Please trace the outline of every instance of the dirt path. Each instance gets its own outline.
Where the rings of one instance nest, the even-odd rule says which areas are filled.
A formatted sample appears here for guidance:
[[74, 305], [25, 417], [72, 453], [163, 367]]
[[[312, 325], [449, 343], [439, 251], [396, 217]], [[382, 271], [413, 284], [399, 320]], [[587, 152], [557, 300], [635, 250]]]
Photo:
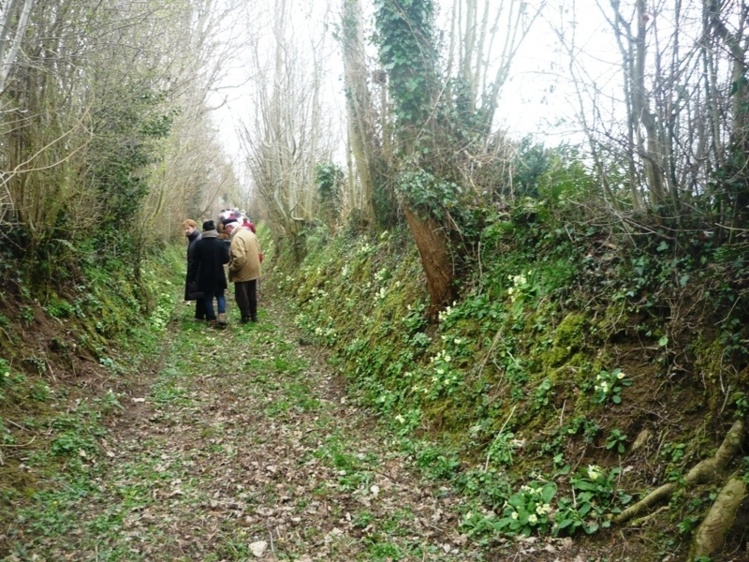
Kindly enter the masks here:
[[[123, 410], [104, 442], [105, 458], [90, 462], [91, 481], [63, 483], [68, 495], [53, 500], [57, 508], [38, 518], [34, 528], [19, 532], [15, 552], [8, 560], [202, 560], [324, 560], [329, 561], [442, 560], [461, 561], [489, 559], [458, 533], [456, 498], [447, 491], [423, 482], [408, 469], [404, 454], [365, 412], [353, 405], [315, 347], [302, 345], [286, 313], [269, 305], [257, 325], [233, 325], [221, 332], [191, 321], [189, 307], [181, 307], [169, 331], [159, 372], [132, 382], [120, 400]], [[27, 534], [27, 549], [18, 546]]]

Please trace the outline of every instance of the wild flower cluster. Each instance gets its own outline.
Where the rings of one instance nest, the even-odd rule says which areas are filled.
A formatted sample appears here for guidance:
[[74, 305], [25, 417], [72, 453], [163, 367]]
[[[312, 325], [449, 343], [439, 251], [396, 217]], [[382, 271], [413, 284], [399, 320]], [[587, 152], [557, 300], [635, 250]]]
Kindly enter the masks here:
[[356, 252], [357, 256], [368, 256], [372, 254], [376, 248], [367, 242], [365, 242], [358, 248]]
[[314, 330], [314, 335], [327, 345], [333, 345], [337, 338], [337, 333], [335, 329], [331, 327], [323, 327], [317, 326]]
[[626, 505], [633, 498], [618, 488], [618, 479], [621, 473], [621, 469], [617, 467], [608, 470], [597, 465], [590, 465], [570, 478], [570, 482], [575, 492], [574, 498], [561, 498], [558, 503], [558, 510], [555, 517], [554, 535], [563, 534], [573, 534], [576, 530], [581, 529], [588, 533], [593, 533], [602, 527], [607, 529], [611, 524], [611, 514], [621, 513], [621, 505]]
[[551, 502], [557, 491], [557, 485], [552, 482], [539, 482], [528, 485], [523, 485], [518, 492], [512, 495], [505, 503], [503, 513], [504, 517], [498, 522], [499, 529], [514, 534], [529, 535], [533, 532], [548, 532], [553, 522], [552, 517], [553, 509]]
[[439, 311], [438, 315], [438, 319], [440, 323], [442, 323], [449, 318], [454, 311], [455, 302], [453, 302], [452, 305], [447, 306], [444, 310]]
[[460, 371], [456, 370], [452, 364], [453, 357], [446, 350], [442, 350], [431, 359], [432, 373], [432, 379], [433, 393], [437, 395], [444, 391], [447, 395], [451, 394], [462, 381], [462, 375]]
[[515, 302], [518, 298], [522, 298], [523, 295], [527, 293], [530, 286], [528, 279], [532, 274], [532, 270], [528, 270], [527, 272], [522, 272], [517, 275], [509, 275], [508, 278], [511, 282], [512, 286], [508, 288], [508, 294], [512, 302]]
[[592, 481], [596, 481], [604, 477], [605, 473], [604, 469], [597, 465], [588, 465], [586, 473], [588, 478]]
[[328, 292], [322, 289], [315, 287], [310, 292], [310, 294], [311, 300], [318, 299], [327, 299], [329, 295]]
[[374, 277], [377, 282], [381, 282], [389, 277], [389, 271], [387, 268], [383, 268], [374, 273]]
[[609, 398], [613, 402], [617, 404], [622, 402], [621, 393], [624, 387], [630, 386], [632, 382], [621, 369], [617, 368], [610, 372], [606, 371], [602, 371], [597, 375], [595, 384], [593, 388], [594, 392], [594, 401], [601, 404], [606, 402]]
[[172, 295], [167, 293], [160, 293], [157, 305], [150, 315], [150, 325], [154, 331], [162, 331], [165, 329], [171, 318], [173, 308], [172, 301]]

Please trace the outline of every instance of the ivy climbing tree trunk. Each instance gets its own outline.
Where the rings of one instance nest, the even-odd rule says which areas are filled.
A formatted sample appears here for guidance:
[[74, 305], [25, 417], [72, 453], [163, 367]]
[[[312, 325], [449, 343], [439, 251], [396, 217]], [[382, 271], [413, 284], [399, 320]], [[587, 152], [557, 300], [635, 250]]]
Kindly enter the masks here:
[[437, 50], [433, 30], [433, 5], [431, 0], [383, 0], [377, 5], [376, 22], [380, 38], [380, 58], [389, 79], [388, 84], [394, 107], [399, 156], [401, 160], [401, 175], [396, 181], [404, 214], [419, 252], [431, 301], [430, 312], [432, 318], [454, 298], [454, 277], [449, 240], [446, 231], [437, 219], [441, 203], [429, 182], [411, 182], [406, 180], [428, 165], [420, 156], [429, 152], [429, 144], [432, 140], [433, 116], [440, 90], [436, 68]]

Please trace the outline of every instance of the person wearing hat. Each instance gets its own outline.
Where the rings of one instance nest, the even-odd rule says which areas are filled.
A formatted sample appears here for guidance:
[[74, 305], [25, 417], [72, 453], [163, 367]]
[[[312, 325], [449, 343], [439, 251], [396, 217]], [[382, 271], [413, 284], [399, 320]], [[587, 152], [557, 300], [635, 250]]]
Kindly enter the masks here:
[[234, 282], [236, 303], [241, 313], [241, 323], [257, 322], [257, 281], [261, 274], [259, 241], [254, 232], [248, 228], [241, 226], [237, 218], [231, 217], [224, 224], [224, 230], [230, 237], [230, 243], [229, 280]]
[[[208, 220], [203, 223], [203, 231], [201, 239], [195, 245], [194, 259], [196, 267], [191, 280], [196, 281], [198, 290], [203, 293], [203, 300], [207, 320], [214, 326], [222, 328], [227, 326], [225, 290], [228, 286], [223, 266], [229, 261], [229, 253], [226, 245], [219, 237], [213, 220]], [[213, 300], [216, 300], [218, 315], [214, 311]]]
[[189, 301], [194, 300], [196, 303], [194, 316], [196, 320], [205, 320], [206, 316], [203, 299], [203, 295], [198, 290], [195, 282], [190, 283], [189, 280], [192, 276], [196, 267], [194, 257], [195, 244], [201, 239], [201, 233], [197, 227], [197, 223], [191, 219], [186, 219], [182, 224], [183, 230], [188, 240], [187, 257], [187, 269], [185, 285], [185, 295], [184, 300]]

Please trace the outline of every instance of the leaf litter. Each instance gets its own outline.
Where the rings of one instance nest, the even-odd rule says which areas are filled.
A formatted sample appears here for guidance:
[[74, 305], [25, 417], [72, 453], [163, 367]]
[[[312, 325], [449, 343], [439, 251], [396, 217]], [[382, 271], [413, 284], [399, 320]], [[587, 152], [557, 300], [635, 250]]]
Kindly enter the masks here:
[[[347, 395], [344, 381], [325, 363], [322, 350], [302, 343], [281, 303], [273, 303], [259, 323], [243, 326], [232, 322], [227, 330], [216, 331], [189, 319], [190, 309], [183, 307], [167, 335], [157, 375], [145, 371], [128, 383], [129, 395], [103, 443], [103, 455], [91, 464], [92, 482], [59, 510], [69, 517], [64, 533], [20, 528], [14, 531], [30, 544], [5, 560], [215, 560], [384, 561], [575, 560], [570, 541], [527, 540], [496, 546], [492, 555], [486, 547], [472, 542], [459, 530], [460, 497], [447, 487], [420, 478], [393, 437]], [[567, 550], [569, 558], [558, 557]]]

